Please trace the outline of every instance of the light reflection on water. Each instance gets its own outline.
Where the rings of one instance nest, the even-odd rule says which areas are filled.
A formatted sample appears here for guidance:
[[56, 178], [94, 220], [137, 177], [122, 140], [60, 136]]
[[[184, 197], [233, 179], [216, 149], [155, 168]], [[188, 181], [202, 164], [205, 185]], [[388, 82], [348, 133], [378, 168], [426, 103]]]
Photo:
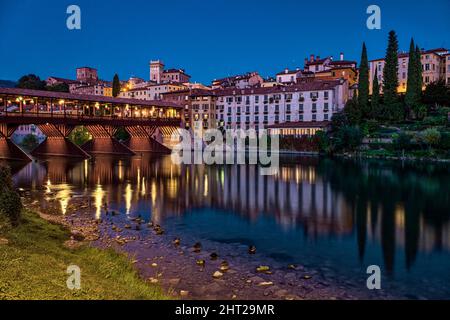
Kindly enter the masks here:
[[105, 203], [129, 216], [139, 215], [164, 226], [167, 230], [191, 237], [226, 243], [255, 244], [259, 251], [283, 262], [309, 264], [313, 266], [326, 265], [349, 275], [370, 264], [379, 264], [385, 272], [420, 296], [421, 287], [426, 285], [434, 290], [437, 297], [450, 297], [449, 286], [442, 288], [442, 283], [450, 283], [450, 170], [444, 166], [427, 165], [411, 166], [398, 164], [322, 160], [314, 158], [287, 158], [282, 161], [279, 176], [260, 176], [256, 166], [179, 166], [171, 163], [170, 157], [143, 156], [128, 158], [100, 157], [93, 160], [77, 161], [55, 158], [39, 163], [31, 163], [22, 168], [16, 168], [14, 178], [19, 188], [43, 188], [43, 194], [51, 192], [58, 200], [64, 215], [73, 195], [92, 195], [96, 218], [101, 217], [101, 208]]

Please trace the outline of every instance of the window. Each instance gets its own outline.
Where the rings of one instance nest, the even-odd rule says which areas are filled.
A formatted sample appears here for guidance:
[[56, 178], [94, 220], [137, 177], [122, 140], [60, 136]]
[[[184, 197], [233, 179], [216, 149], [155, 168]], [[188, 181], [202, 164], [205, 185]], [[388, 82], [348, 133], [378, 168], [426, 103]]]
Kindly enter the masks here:
[[328, 114], [324, 114], [324, 119], [326, 122], [329, 118]]
[[316, 112], [317, 111], [317, 107], [316, 103], [313, 103], [312, 106], [312, 112]]
[[255, 96], [255, 103], [258, 103], [259, 101], [259, 96]]
[[325, 91], [324, 94], [324, 99], [327, 100], [329, 95], [328, 91]]
[[299, 117], [299, 121], [303, 121], [303, 114], [300, 114]]
[[292, 116], [288, 115], [286, 117], [287, 122], [290, 122], [291, 121], [291, 117]]
[[304, 105], [303, 104], [299, 104], [299, 112], [303, 112], [304, 110]]
[[314, 115], [313, 113], [312, 117], [312, 121], [316, 121], [316, 117], [317, 118], [315, 113]]
[[324, 112], [327, 112], [329, 109], [329, 104], [328, 103], [324, 103]]

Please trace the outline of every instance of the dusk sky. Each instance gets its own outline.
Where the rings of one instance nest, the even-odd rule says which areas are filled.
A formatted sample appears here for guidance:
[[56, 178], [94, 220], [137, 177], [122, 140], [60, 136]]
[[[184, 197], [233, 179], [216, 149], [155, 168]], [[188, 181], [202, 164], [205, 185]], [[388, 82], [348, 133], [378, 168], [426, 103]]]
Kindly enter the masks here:
[[[51, 75], [68, 78], [75, 78], [75, 67], [90, 66], [97, 68], [101, 79], [110, 80], [117, 71], [121, 79], [137, 76], [149, 80], [148, 62], [152, 59], [162, 59], [167, 68], [184, 68], [194, 81], [209, 84], [212, 79], [250, 71], [259, 71], [264, 77], [271, 76], [285, 68], [303, 67], [305, 57], [312, 53], [322, 57], [332, 55], [337, 59], [342, 50], [346, 59], [359, 61], [362, 41], [366, 41], [370, 59], [384, 57], [387, 40], [387, 33], [393, 29], [398, 33], [400, 49], [407, 50], [412, 36], [422, 48], [450, 47], [450, 0], [408, 1], [355, 0], [351, 1], [225, 0], [187, 0], [155, 1], [113, 0], [103, 1], [75, 0], [71, 1], [29, 0], [0, 0], [0, 80], [16, 80], [24, 74], [35, 73], [44, 79]], [[382, 30], [370, 30], [366, 28], [366, 7], [374, 3], [381, 7]], [[71, 3], [81, 7], [81, 30], [69, 30], [66, 26], [66, 9]]]

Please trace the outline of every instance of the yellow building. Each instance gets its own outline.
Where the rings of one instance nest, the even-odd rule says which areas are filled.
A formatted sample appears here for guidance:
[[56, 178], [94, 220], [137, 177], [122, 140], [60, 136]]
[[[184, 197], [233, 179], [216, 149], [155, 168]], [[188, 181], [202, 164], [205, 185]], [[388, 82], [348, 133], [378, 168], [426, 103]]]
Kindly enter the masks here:
[[112, 87], [108, 87], [106, 85], [103, 89], [103, 95], [108, 97], [112, 97]]

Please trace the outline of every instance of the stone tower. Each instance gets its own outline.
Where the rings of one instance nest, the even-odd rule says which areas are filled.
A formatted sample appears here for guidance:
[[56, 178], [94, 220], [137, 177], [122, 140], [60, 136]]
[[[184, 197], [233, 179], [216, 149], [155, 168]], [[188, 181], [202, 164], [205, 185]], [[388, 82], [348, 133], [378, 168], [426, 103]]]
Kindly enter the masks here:
[[161, 83], [162, 74], [164, 69], [164, 65], [162, 61], [160, 60], [154, 60], [150, 61], [150, 81], [154, 81], [159, 84], [160, 83]]

